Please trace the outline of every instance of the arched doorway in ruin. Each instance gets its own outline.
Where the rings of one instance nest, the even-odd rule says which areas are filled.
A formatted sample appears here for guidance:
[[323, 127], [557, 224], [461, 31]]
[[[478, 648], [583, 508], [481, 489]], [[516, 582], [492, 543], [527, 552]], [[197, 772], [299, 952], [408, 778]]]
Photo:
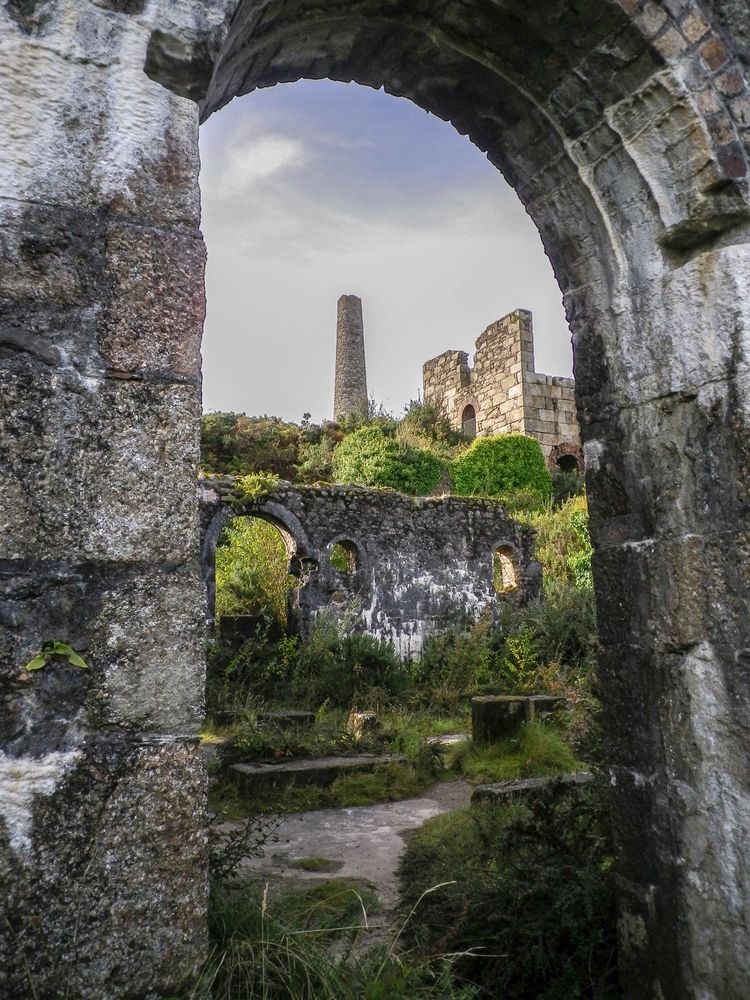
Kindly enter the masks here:
[[[575, 349], [577, 402], [587, 466], [601, 642], [601, 677], [611, 761], [621, 920], [621, 956], [626, 994], [639, 997], [746, 996], [750, 973], [745, 937], [750, 915], [750, 879], [742, 864], [750, 806], [746, 779], [750, 633], [745, 532], [750, 358], [747, 44], [750, 28], [743, 6], [688, 2], [411, 3], [407, 0], [182, 3], [93, 5], [76, 0], [74, 6], [9, 4], [1, 13], [5, 45], [2, 71], [19, 109], [2, 152], [7, 296], [11, 315], [6, 395], [10, 448], [6, 558], [14, 611], [10, 660], [38, 647], [40, 631], [59, 637], [62, 625], [88, 642], [98, 707], [88, 724], [108, 740], [79, 743], [80, 727], [69, 726], [24, 838], [43, 844], [45, 808], [57, 817], [65, 793], [68, 830], [26, 861], [13, 904], [42, 993], [56, 975], [54, 941], [69, 940], [88, 957], [73, 962], [71, 990], [87, 997], [126, 982], [131, 992], [169, 991], [204, 953], [201, 822], [186, 790], [198, 796], [203, 766], [187, 738], [200, 718], [202, 590], [198, 568], [194, 477], [199, 398], [203, 247], [198, 228], [197, 124], [237, 95], [302, 77], [354, 80], [410, 99], [467, 133], [513, 185], [540, 232], [564, 297]], [[12, 755], [31, 790], [43, 733], [26, 738], [35, 722], [15, 688], [9, 704]], [[101, 888], [127, 867], [127, 886], [110, 891], [140, 894], [136, 969], [127, 907], [99, 907]], [[87, 816], [98, 833], [90, 863], [70, 865], [69, 845], [86, 844]], [[40, 887], [52, 880], [62, 904], [51, 908]], [[158, 827], [163, 848], [156, 868], [151, 837]], [[156, 649], [149, 623], [164, 622]], [[165, 611], [188, 608], [173, 627]], [[72, 780], [86, 773], [85, 796]]]

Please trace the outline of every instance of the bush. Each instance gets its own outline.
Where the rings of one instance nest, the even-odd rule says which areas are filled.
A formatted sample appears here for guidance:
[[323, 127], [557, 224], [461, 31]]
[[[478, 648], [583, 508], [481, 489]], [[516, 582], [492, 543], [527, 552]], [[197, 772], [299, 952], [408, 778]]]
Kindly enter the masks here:
[[540, 503], [547, 503], [551, 496], [552, 480], [539, 444], [535, 439], [521, 434], [506, 434], [475, 439], [469, 448], [453, 462], [452, 475], [456, 494], [463, 496], [500, 496], [527, 490], [537, 497]]
[[501, 807], [487, 805], [442, 816], [427, 823], [409, 842], [400, 867], [403, 908], [410, 908], [428, 887], [450, 882], [423, 900], [414, 917], [413, 936], [425, 950], [459, 953], [457, 973], [480, 987], [482, 996], [516, 1000], [569, 1000], [574, 997], [613, 1000], [619, 996], [615, 960], [615, 920], [611, 846], [605, 789], [598, 784], [572, 790], [554, 784], [520, 802]]
[[381, 709], [397, 700], [409, 685], [409, 673], [389, 644], [365, 634], [349, 634], [332, 619], [321, 615], [308, 638], [302, 641], [289, 636], [276, 643], [267, 639], [261, 634], [235, 650], [216, 644], [209, 654], [207, 701], [209, 714], [223, 715], [229, 712], [240, 717], [244, 704], [265, 701], [316, 709], [323, 705], [335, 708]]
[[302, 698], [309, 704], [317, 706], [326, 703], [335, 707], [353, 707], [378, 710], [397, 699], [408, 685], [408, 673], [389, 644], [365, 634], [341, 634], [333, 621], [320, 617], [308, 641], [300, 645], [294, 666], [292, 686], [298, 700]]
[[288, 572], [288, 555], [281, 533], [271, 524], [255, 517], [236, 517], [224, 528], [216, 553], [216, 616], [231, 615], [250, 615], [284, 624], [287, 617], [287, 594], [298, 582]]
[[565, 502], [570, 497], [582, 495], [585, 491], [584, 474], [577, 471], [567, 471], [557, 468], [552, 473], [552, 497], [553, 505], [558, 506]]
[[560, 585], [573, 584], [580, 589], [592, 589], [591, 565], [592, 549], [588, 528], [588, 512], [586, 496], [576, 496], [567, 500], [559, 508], [527, 513], [525, 518], [537, 532], [535, 555], [542, 565], [546, 585], [552, 583]]
[[334, 452], [333, 465], [336, 482], [372, 487], [386, 487], [411, 495], [428, 495], [438, 483], [441, 473], [441, 463], [430, 451], [413, 447], [389, 436], [378, 426], [368, 425], [357, 430], [347, 436]]
[[424, 642], [420, 658], [412, 667], [414, 684], [419, 692], [433, 702], [437, 702], [443, 706], [455, 708], [462, 696], [490, 684], [495, 676], [495, 661], [490, 620], [482, 619], [474, 625], [459, 625], [445, 631], [427, 636]]

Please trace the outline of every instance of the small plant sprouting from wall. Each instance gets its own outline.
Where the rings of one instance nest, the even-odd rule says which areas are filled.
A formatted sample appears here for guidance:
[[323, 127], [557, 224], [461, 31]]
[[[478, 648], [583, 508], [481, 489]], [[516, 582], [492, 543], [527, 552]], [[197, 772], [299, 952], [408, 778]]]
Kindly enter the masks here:
[[39, 653], [34, 656], [25, 666], [25, 670], [31, 672], [43, 669], [55, 658], [62, 658], [72, 665], [84, 669], [89, 669], [88, 665], [78, 653], [68, 644], [61, 641], [52, 640], [44, 643]]
[[257, 500], [272, 493], [278, 485], [279, 478], [275, 473], [265, 472], [254, 472], [236, 479], [235, 488], [238, 494], [235, 504], [240, 504], [246, 500]]

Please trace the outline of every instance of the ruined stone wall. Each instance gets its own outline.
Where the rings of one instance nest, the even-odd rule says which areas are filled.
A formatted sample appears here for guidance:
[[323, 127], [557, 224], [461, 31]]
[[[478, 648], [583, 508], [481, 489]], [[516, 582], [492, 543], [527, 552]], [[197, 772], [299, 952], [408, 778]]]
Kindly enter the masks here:
[[[0, 920], [0, 997], [97, 997], [169, 995], [199, 969], [206, 953], [207, 848], [205, 826], [205, 772], [196, 734], [204, 713], [204, 598], [199, 566], [195, 481], [201, 408], [200, 339], [204, 313], [204, 247], [199, 228], [197, 108], [148, 78], [143, 71], [153, 29], [186, 27], [186, 4], [53, 2], [0, 4], [0, 88], [7, 99], [0, 155], [0, 659], [0, 882], [4, 920]], [[23, 668], [49, 640], [67, 643], [82, 655], [86, 670], [58, 660], [31, 674]], [[187, 23], [197, 28], [202, 16], [191, 11]], [[222, 14], [215, 4], [207, 21]]]
[[[204, 571], [207, 578], [212, 574], [219, 528], [238, 513], [260, 516], [275, 523], [294, 540], [296, 550], [289, 566], [301, 582], [294, 596], [293, 615], [296, 627], [305, 634], [322, 611], [353, 614], [363, 631], [392, 644], [401, 657], [418, 655], [426, 635], [466, 618], [477, 619], [484, 611], [494, 614], [505, 600], [524, 601], [541, 594], [541, 572], [533, 557], [534, 531], [508, 518], [500, 503], [459, 498], [412, 498], [387, 490], [373, 490], [347, 486], [300, 486], [282, 483], [269, 495], [230, 506], [233, 479], [206, 479], [201, 482], [202, 519], [208, 544], [204, 545]], [[497, 547], [514, 556], [518, 588], [499, 597], [493, 582], [493, 556]], [[338, 541], [356, 547], [356, 569], [344, 574], [330, 565], [330, 551]]]
[[524, 373], [523, 386], [524, 421], [525, 433], [538, 439], [547, 460], [563, 445], [572, 445], [580, 450], [580, 435], [575, 402], [575, 383], [573, 379], [533, 373]]
[[533, 319], [529, 311], [519, 309], [490, 325], [476, 341], [473, 368], [468, 365], [468, 356], [465, 352], [447, 351], [423, 365], [423, 394], [425, 401], [442, 407], [457, 430], [462, 428], [462, 416], [467, 406], [473, 407], [476, 414], [476, 430], [478, 435], [521, 433], [536, 437], [548, 461], [562, 444], [580, 447], [580, 434], [576, 412], [574, 380], [540, 374], [534, 371]]

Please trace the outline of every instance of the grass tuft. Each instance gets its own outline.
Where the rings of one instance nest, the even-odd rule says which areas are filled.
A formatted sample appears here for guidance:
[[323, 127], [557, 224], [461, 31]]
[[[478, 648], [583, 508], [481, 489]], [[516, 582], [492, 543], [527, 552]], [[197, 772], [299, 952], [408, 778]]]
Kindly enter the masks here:
[[487, 746], [478, 746], [472, 743], [458, 744], [452, 755], [450, 763], [451, 769], [459, 772], [474, 783], [490, 783], [523, 778], [571, 773], [585, 769], [558, 731], [550, 726], [534, 722], [525, 725], [518, 737]]

